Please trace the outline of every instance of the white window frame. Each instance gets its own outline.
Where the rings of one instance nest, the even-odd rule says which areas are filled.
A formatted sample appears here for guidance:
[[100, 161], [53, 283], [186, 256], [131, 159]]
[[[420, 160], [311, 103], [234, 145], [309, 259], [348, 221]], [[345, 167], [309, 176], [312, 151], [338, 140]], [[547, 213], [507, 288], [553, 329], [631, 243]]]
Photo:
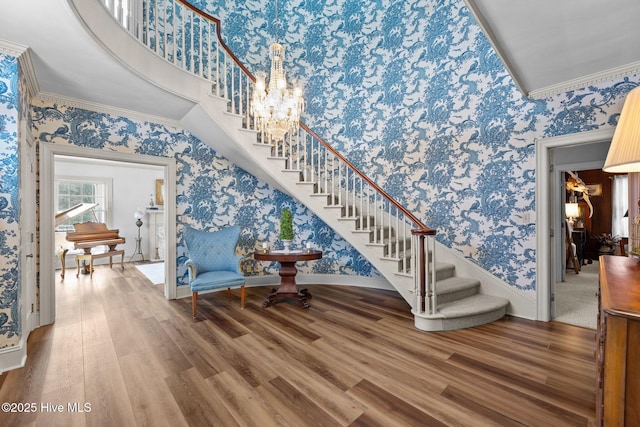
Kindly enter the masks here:
[[613, 183], [612, 200], [612, 234], [622, 237], [629, 237], [629, 224], [628, 217], [624, 217], [626, 211], [628, 213], [629, 206], [628, 193], [629, 184], [628, 175], [615, 175]]
[[104, 178], [100, 177], [72, 176], [63, 175], [65, 176], [56, 176], [54, 184], [54, 208], [56, 212], [60, 210], [58, 206], [59, 197], [58, 184], [63, 181], [72, 182], [89, 183], [95, 185], [102, 185], [104, 189], [104, 203], [100, 203], [94, 210], [98, 212], [104, 212], [104, 222], [109, 229], [112, 222], [112, 201], [113, 179], [108, 177]]

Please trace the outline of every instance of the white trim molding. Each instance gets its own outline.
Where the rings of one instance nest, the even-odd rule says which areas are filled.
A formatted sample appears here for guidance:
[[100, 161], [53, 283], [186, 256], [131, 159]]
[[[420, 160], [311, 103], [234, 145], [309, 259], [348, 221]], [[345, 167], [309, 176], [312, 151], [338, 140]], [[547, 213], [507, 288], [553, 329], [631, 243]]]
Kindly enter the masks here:
[[53, 204], [54, 184], [54, 159], [55, 155], [109, 160], [130, 163], [139, 163], [160, 166], [164, 168], [164, 176], [166, 197], [164, 206], [165, 210], [166, 250], [164, 296], [169, 299], [175, 299], [177, 294], [176, 267], [176, 222], [172, 219], [176, 218], [176, 162], [174, 158], [115, 152], [68, 145], [48, 143], [41, 143], [40, 162], [40, 193], [41, 197], [40, 230], [40, 326], [52, 323], [55, 319], [55, 278], [53, 262], [54, 244]]
[[29, 49], [27, 46], [22, 45], [12, 42], [0, 38], [0, 52], [17, 58], [21, 56], [25, 52]]
[[537, 250], [536, 271], [537, 320], [549, 321], [551, 316], [551, 280], [554, 280], [550, 259], [552, 251], [551, 245], [550, 232], [552, 225], [552, 212], [553, 204], [549, 203], [548, 196], [552, 183], [550, 177], [550, 169], [552, 165], [550, 154], [551, 149], [606, 141], [612, 139], [615, 128], [607, 128], [542, 139], [536, 142], [536, 246]]
[[29, 334], [23, 334], [18, 344], [14, 346], [0, 349], [0, 374], [12, 370], [24, 367], [27, 357], [26, 344], [25, 346], [26, 340], [25, 335]]
[[30, 97], [35, 97], [39, 92], [39, 86], [35, 69], [31, 55], [31, 51], [29, 47], [21, 45], [1, 39], [0, 40], [0, 52], [17, 58], [21, 72], [25, 75], [25, 79], [27, 84], [27, 88]]
[[[302, 274], [295, 277], [298, 285], [310, 285], [314, 284], [352, 286], [388, 290], [398, 292], [384, 277], [375, 277], [344, 275], [322, 274]], [[247, 276], [245, 279], [245, 287], [273, 286], [276, 287], [280, 284], [280, 279], [279, 275], [262, 275], [258, 276]], [[192, 294], [189, 285], [179, 286], [177, 292], [177, 298], [191, 297]]]
[[592, 85], [617, 79], [635, 74], [640, 73], [640, 61], [617, 67], [567, 81], [530, 91], [527, 96], [533, 99], [542, 99], [573, 90], [581, 89]]

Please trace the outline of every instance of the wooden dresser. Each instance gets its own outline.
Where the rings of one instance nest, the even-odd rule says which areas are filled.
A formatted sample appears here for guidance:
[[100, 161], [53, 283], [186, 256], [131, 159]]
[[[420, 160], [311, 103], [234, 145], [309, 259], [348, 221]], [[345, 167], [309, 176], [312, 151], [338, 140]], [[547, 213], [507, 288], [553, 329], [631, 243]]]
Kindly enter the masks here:
[[598, 425], [607, 427], [620, 426], [640, 426], [640, 259], [632, 257], [610, 256], [600, 256], [599, 310], [596, 357], [598, 370], [597, 381], [597, 395], [596, 408]]

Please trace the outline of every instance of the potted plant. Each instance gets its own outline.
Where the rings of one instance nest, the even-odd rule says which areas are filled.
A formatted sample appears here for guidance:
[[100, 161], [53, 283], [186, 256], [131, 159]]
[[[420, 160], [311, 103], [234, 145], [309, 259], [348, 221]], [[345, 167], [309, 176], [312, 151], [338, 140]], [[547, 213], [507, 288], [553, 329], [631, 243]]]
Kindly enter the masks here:
[[621, 239], [619, 236], [614, 236], [611, 234], [604, 233], [599, 235], [594, 236], [595, 240], [600, 244], [599, 253], [602, 254], [615, 254], [615, 248], [619, 243]]
[[286, 208], [283, 208], [281, 213], [280, 224], [280, 238], [283, 243], [285, 251], [289, 251], [291, 242], [294, 236], [292, 222], [292, 215], [290, 209]]

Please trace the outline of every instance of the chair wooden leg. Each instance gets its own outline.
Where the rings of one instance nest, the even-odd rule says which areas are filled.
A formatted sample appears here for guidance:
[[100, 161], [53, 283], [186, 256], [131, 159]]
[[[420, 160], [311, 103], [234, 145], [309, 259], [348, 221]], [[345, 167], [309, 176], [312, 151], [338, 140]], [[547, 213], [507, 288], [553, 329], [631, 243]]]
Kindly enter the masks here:
[[244, 309], [245, 305], [245, 287], [243, 284], [241, 287], [241, 309]]
[[196, 317], [197, 309], [197, 297], [198, 293], [193, 291], [192, 296], [193, 315], [194, 319]]
[[232, 298], [232, 293], [230, 288], [227, 288], [227, 293], [229, 298]]

